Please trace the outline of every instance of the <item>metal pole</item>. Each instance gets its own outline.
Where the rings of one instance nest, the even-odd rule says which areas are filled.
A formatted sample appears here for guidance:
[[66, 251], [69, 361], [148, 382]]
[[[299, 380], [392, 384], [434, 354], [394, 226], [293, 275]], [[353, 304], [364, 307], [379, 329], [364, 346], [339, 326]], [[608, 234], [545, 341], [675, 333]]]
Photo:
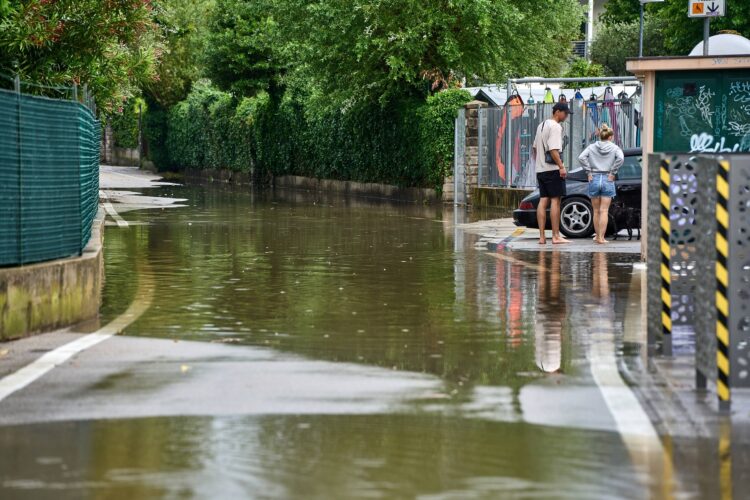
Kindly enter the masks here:
[[138, 120], [138, 144], [139, 164], [139, 168], [143, 168], [143, 158], [142, 135], [142, 103], [139, 102], [139, 106], [138, 107], [139, 111]]
[[703, 38], [704, 36], [703, 51], [703, 55], [708, 57], [709, 53], [709, 48], [710, 26], [710, 17], [706, 17], [704, 20], [704, 31]]
[[644, 4], [640, 2], [640, 16], [639, 39], [639, 58], [643, 58], [643, 48], [644, 26]]
[[564, 78], [510, 78], [507, 85], [515, 84], [538, 83], [561, 83], [584, 82], [608, 82], [612, 83], [637, 82], [639, 78], [632, 76], [626, 76], [622, 77], [598, 77], [578, 78], [574, 77]]
[[17, 235], [18, 263], [24, 264], [23, 251], [23, 206], [22, 153], [22, 129], [21, 118], [22, 114], [21, 93], [21, 86], [20, 77], [17, 73], [14, 79], [14, 87], [17, 98], [17, 151], [18, 159], [17, 163], [18, 169], [18, 179], [17, 184], [18, 194]]
[[507, 86], [507, 96], [505, 108], [506, 116], [506, 125], [505, 129], [506, 139], [505, 144], [506, 142], [505, 169], [506, 178], [505, 181], [505, 185], [509, 186], [508, 180], [512, 167], [511, 163], [512, 157], [512, 148], [511, 125], [511, 111], [509, 103], [512, 93], [512, 84], [509, 79]]
[[484, 138], [484, 128], [482, 124], [486, 109], [480, 107], [477, 114], [478, 118], [478, 178], [478, 186], [484, 185], [484, 164], [483, 160]]

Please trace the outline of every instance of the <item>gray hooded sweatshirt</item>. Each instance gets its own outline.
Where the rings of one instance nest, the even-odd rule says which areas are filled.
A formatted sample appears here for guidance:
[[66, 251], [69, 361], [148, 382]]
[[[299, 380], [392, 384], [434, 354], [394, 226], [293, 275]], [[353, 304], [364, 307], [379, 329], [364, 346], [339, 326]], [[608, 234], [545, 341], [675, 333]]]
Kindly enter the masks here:
[[622, 150], [615, 144], [611, 141], [598, 141], [590, 145], [580, 154], [579, 161], [587, 173], [592, 174], [610, 174], [615, 175], [624, 161], [624, 155]]

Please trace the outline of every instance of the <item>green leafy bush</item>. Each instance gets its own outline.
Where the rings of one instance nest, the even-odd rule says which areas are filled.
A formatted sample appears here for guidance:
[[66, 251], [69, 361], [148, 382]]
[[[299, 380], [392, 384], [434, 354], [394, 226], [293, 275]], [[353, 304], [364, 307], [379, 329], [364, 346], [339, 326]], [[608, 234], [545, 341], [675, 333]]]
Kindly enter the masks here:
[[156, 165], [159, 170], [167, 170], [170, 166], [170, 160], [166, 148], [168, 111], [161, 106], [154, 102], [151, 102], [143, 118], [143, 131], [146, 147], [145, 149], [146, 155]]
[[414, 98], [390, 103], [384, 106], [376, 103], [361, 103], [348, 106], [307, 109], [303, 98], [285, 96], [277, 100], [265, 93], [239, 100], [210, 86], [205, 81], [196, 84], [187, 99], [170, 109], [167, 124], [166, 150], [168, 161], [160, 164], [183, 168], [229, 169], [254, 173], [258, 179], [271, 175], [297, 175], [331, 179], [387, 183], [405, 186], [440, 187], [452, 164], [453, 156], [454, 120], [458, 109], [471, 99], [470, 93], [462, 90], [448, 90], [430, 97], [425, 101]]
[[113, 132], [114, 142], [116, 146], [124, 148], [134, 148], [138, 147], [138, 124], [140, 112], [146, 113], [147, 107], [143, 99], [137, 98], [129, 100], [127, 105], [123, 108], [122, 112], [113, 114], [109, 120]]

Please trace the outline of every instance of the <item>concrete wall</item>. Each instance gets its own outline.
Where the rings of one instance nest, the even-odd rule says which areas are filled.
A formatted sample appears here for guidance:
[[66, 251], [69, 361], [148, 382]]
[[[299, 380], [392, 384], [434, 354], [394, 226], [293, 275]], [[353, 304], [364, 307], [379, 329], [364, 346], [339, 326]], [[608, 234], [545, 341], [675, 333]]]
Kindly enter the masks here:
[[111, 127], [107, 124], [102, 135], [101, 152], [101, 162], [106, 165], [125, 166], [141, 166], [144, 168], [155, 171], [154, 163], [144, 157], [142, 162], [138, 148], [124, 148], [115, 146], [113, 132]]
[[501, 188], [485, 186], [475, 187], [470, 188], [469, 192], [473, 201], [473, 206], [478, 207], [485, 207], [498, 208], [508, 210], [515, 210], [519, 205], [522, 199], [528, 195], [532, 190], [512, 188]]
[[101, 290], [104, 275], [102, 250], [104, 211], [100, 208], [93, 225], [91, 238], [81, 256], [24, 266], [0, 269], [0, 341], [16, 338], [72, 325], [97, 316], [101, 300]]
[[440, 200], [435, 189], [419, 188], [403, 188], [396, 186], [384, 184], [309, 178], [297, 176], [282, 176], [273, 178], [273, 188], [284, 188], [299, 189], [311, 191], [321, 191], [377, 198], [423, 203], [431, 203]]
[[247, 172], [240, 172], [223, 169], [188, 169], [184, 169], [184, 179], [188, 182], [220, 182], [239, 185], [252, 185], [253, 181], [251, 173]]
[[[298, 176], [277, 176], [270, 181], [273, 188], [294, 189], [325, 192], [394, 200], [427, 203], [435, 202], [439, 200], [436, 190], [423, 188], [401, 188], [393, 185], [324, 179], [320, 179]], [[187, 182], [220, 182], [238, 185], [253, 185], [251, 173], [227, 170], [207, 169], [185, 169], [184, 177]]]

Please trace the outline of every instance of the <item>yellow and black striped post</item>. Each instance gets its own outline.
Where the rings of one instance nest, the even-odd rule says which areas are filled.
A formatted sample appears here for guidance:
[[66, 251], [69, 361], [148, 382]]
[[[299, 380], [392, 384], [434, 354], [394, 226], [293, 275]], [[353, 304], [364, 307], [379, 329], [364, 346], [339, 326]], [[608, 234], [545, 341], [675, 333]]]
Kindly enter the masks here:
[[671, 301], [671, 276], [670, 261], [671, 257], [670, 236], [671, 231], [670, 214], [670, 162], [667, 158], [660, 163], [660, 249], [661, 263], [660, 267], [661, 285], [661, 302], [662, 306], [661, 317], [663, 340], [663, 355], [672, 356], [672, 336]]
[[730, 406], [730, 361], [729, 304], [728, 296], [729, 282], [728, 262], [729, 258], [729, 201], [730, 197], [729, 180], [730, 162], [720, 159], [717, 171], [716, 186], [717, 191], [716, 212], [717, 231], [716, 236], [716, 331], [717, 351], [716, 355], [717, 369], [717, 391], [720, 410], [728, 410]]

